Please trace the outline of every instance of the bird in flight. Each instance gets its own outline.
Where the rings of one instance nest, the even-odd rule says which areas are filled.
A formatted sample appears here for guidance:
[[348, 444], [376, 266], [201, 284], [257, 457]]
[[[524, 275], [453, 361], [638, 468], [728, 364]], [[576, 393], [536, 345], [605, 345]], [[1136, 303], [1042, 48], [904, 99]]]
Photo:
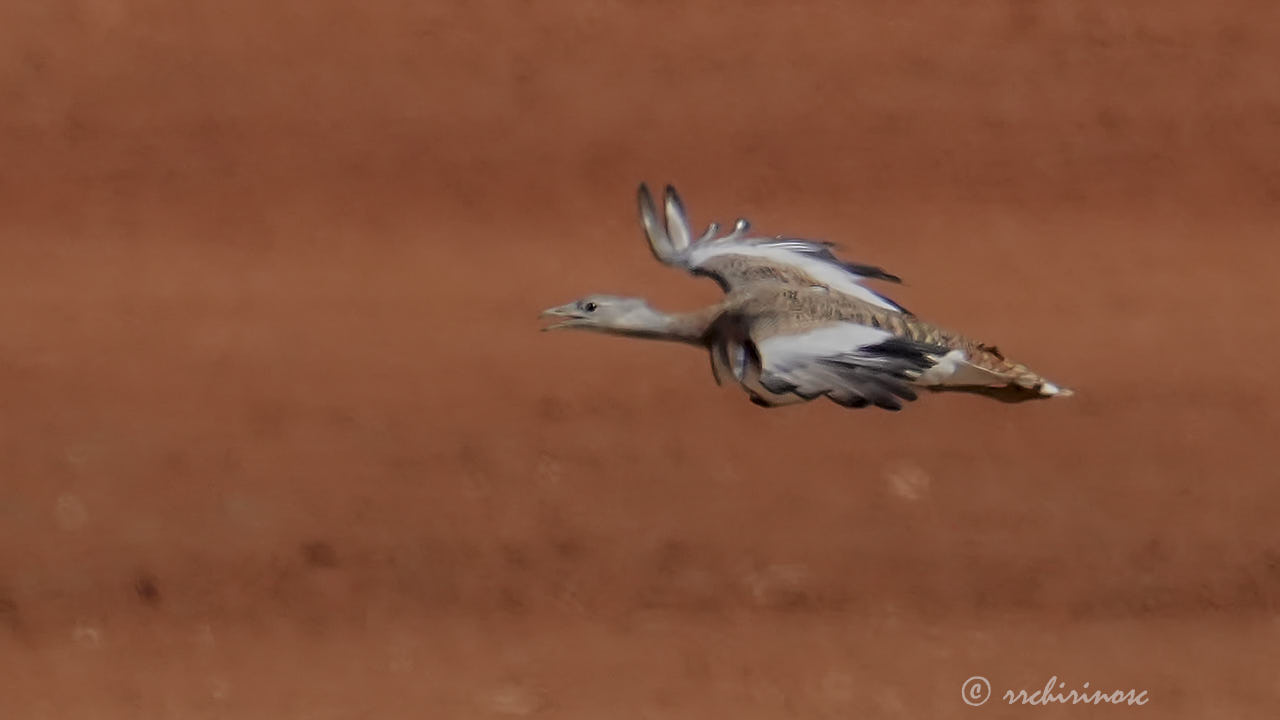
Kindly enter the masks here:
[[1007, 359], [997, 348], [928, 323], [865, 284], [865, 280], [902, 281], [881, 268], [844, 261], [835, 255], [833, 244], [788, 237], [763, 237], [752, 234], [749, 223], [741, 218], [726, 235], [713, 223], [695, 239], [680, 198], [672, 186], [666, 186], [661, 219], [648, 188], [642, 183], [638, 190], [639, 217], [654, 257], [661, 263], [715, 280], [725, 293], [722, 302], [693, 312], [666, 313], [653, 309], [644, 299], [597, 294], [542, 312], [557, 321], [542, 329], [578, 329], [631, 337], [679, 342], [707, 349], [716, 383], [736, 382], [758, 406], [775, 407], [805, 402], [824, 396], [843, 407], [860, 408], [871, 406], [895, 411], [917, 398], [916, 389], [975, 393], [1006, 402], [1069, 396], [1074, 392], [1049, 381], [1022, 364]]

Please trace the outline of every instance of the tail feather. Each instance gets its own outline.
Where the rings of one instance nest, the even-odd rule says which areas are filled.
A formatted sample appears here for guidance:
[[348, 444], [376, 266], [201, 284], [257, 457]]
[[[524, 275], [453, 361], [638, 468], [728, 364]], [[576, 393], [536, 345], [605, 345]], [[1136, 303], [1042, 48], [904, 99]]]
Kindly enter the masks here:
[[1015, 385], [1025, 390], [1032, 391], [1044, 397], [1069, 397], [1074, 395], [1074, 390], [1059, 385], [1050, 381], [1032, 370], [1025, 365], [1009, 361], [1004, 361], [1007, 367], [1006, 374]]
[[982, 389], [993, 389], [1006, 388], [1013, 394], [1029, 399], [1036, 397], [1070, 397], [1075, 392], [1050, 381], [1023, 364], [1006, 359], [1001, 355], [980, 345], [964, 351], [954, 350], [939, 358], [938, 364], [920, 377], [921, 382], [932, 389], [978, 392]]

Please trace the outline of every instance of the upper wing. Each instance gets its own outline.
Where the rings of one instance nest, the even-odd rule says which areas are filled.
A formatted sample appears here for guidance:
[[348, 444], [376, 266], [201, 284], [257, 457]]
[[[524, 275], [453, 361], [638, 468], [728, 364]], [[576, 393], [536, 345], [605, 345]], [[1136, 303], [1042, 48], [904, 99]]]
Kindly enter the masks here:
[[902, 306], [861, 284], [866, 279], [878, 279], [898, 283], [901, 279], [876, 266], [845, 262], [834, 255], [831, 243], [793, 238], [751, 236], [749, 222], [740, 218], [729, 234], [717, 238], [719, 227], [713, 222], [700, 237], [694, 238], [684, 208], [674, 188], [666, 186], [664, 201], [665, 222], [659, 218], [653, 199], [646, 185], [641, 184], [637, 193], [641, 221], [654, 256], [662, 263], [683, 268], [694, 274], [713, 277], [727, 293], [748, 283], [764, 280], [778, 281], [800, 285], [821, 285], [893, 311], [907, 313]]
[[824, 395], [838, 404], [855, 408], [871, 405], [891, 410], [900, 410], [904, 401], [913, 401], [917, 397], [910, 384], [938, 362], [949, 348], [903, 339], [881, 329], [850, 322], [839, 322], [803, 331], [772, 334], [762, 338], [749, 327], [742, 335], [725, 334], [712, 347], [712, 362], [719, 378], [728, 369], [758, 405], [773, 406], [811, 400]]

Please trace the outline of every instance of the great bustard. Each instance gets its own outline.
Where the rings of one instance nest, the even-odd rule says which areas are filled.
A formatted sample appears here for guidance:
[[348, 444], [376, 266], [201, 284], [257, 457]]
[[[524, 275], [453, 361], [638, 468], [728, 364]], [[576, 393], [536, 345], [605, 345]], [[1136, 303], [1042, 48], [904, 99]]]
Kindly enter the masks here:
[[1072, 391], [1053, 384], [1021, 364], [1007, 360], [997, 348], [926, 323], [896, 303], [862, 284], [866, 279], [901, 281], [878, 267], [845, 262], [833, 255], [832, 244], [792, 238], [751, 236], [748, 221], [739, 219], [730, 233], [720, 237], [714, 223], [695, 240], [678, 194], [668, 185], [665, 194], [665, 223], [661, 221], [646, 185], [638, 189], [640, 217], [652, 251], [659, 262], [714, 279], [726, 293], [722, 302], [695, 312], [667, 314], [653, 309], [643, 299], [594, 294], [542, 313], [559, 321], [543, 329], [576, 328], [626, 336], [676, 341], [708, 349], [716, 382], [737, 381], [756, 404], [771, 408], [825, 396], [840, 405], [857, 408], [871, 405], [895, 411], [917, 397], [912, 385], [936, 391], [968, 391], [1008, 402], [1072, 395]]

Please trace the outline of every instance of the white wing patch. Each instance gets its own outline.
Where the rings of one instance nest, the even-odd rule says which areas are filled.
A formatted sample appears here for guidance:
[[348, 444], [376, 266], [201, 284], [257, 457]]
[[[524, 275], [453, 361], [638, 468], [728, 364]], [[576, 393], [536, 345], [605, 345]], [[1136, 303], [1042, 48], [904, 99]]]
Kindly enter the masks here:
[[855, 353], [862, 348], [880, 343], [892, 337], [891, 332], [854, 323], [840, 323], [799, 334], [777, 335], [761, 340], [757, 345], [766, 371], [775, 371], [793, 361], [838, 356]]
[[973, 367], [966, 362], [967, 358], [963, 351], [956, 349], [949, 352], [940, 358], [938, 364], [928, 370], [920, 376], [918, 382], [923, 385], [938, 385], [945, 384], [948, 380], [952, 380], [962, 368], [969, 368]]

